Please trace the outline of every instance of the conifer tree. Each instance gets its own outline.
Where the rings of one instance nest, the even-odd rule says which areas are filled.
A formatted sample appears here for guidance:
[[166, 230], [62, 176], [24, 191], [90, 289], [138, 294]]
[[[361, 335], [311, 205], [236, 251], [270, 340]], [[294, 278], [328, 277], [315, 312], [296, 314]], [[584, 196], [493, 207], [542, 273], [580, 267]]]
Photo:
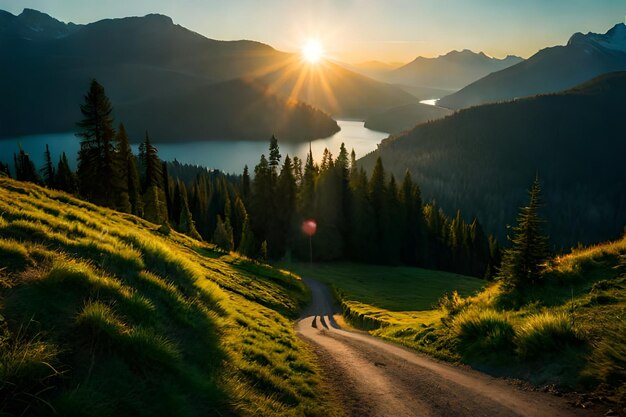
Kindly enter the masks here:
[[195, 223], [192, 218], [188, 203], [188, 198], [186, 188], [184, 183], [179, 181], [177, 187], [180, 197], [180, 216], [177, 222], [179, 226], [179, 231], [193, 238], [198, 240], [202, 240], [202, 239], [195, 226]]
[[231, 217], [231, 221], [233, 229], [234, 246], [236, 249], [240, 247], [245, 222], [248, 221], [248, 214], [242, 199], [236, 195], [233, 213]]
[[35, 183], [40, 185], [41, 180], [35, 167], [34, 164], [30, 158], [29, 154], [24, 151], [20, 146], [18, 154], [14, 154], [14, 163], [16, 175], [16, 179], [20, 181], [26, 181]]
[[254, 252], [254, 237], [250, 225], [249, 221], [248, 216], [246, 216], [243, 223], [240, 241], [238, 246], [237, 251], [241, 254], [248, 257], [253, 257], [255, 253]]
[[81, 140], [78, 162], [78, 168], [77, 172], [79, 183], [79, 190], [82, 196], [98, 204], [113, 208], [115, 204], [114, 199], [118, 177], [114, 165], [114, 139], [115, 134], [112, 124], [112, 106], [102, 86], [94, 79], [91, 83], [89, 91], [84, 97], [85, 102], [80, 107], [83, 118], [78, 124], [81, 130], [77, 135]]
[[278, 175], [278, 170], [280, 163], [281, 155], [279, 150], [277, 138], [273, 134], [270, 140], [269, 153], [269, 166], [271, 173], [272, 179], [274, 184], [277, 179]]
[[312, 151], [310, 146], [305, 165], [302, 180], [302, 184], [300, 188], [299, 201], [300, 211], [303, 217], [310, 217], [313, 213], [312, 211], [314, 203], [315, 189], [315, 184], [318, 173], [313, 158]]
[[213, 243], [223, 250], [228, 252], [233, 250], [233, 240], [232, 229], [229, 224], [228, 219], [225, 221], [222, 220], [221, 216], [217, 215], [217, 222], [213, 238]]
[[161, 161], [159, 160], [157, 148], [151, 143], [148, 132], [146, 132], [144, 141], [139, 145], [139, 156], [143, 171], [143, 180], [142, 191], [145, 192], [150, 186], [155, 186], [161, 190], [163, 187], [162, 180]]
[[60, 156], [56, 171], [56, 188], [58, 189], [72, 194], [77, 192], [77, 180], [76, 175], [70, 168], [68, 160], [64, 151]]
[[287, 155], [278, 179], [275, 196], [276, 211], [274, 215], [275, 222], [270, 235], [269, 246], [270, 253], [272, 258], [280, 258], [290, 246], [290, 238], [293, 228], [293, 221], [296, 208], [296, 192], [297, 194], [296, 182], [290, 157]]
[[252, 228], [255, 236], [260, 239], [267, 240], [271, 229], [273, 226], [276, 213], [274, 203], [272, 172], [268, 162], [264, 155], [262, 155], [259, 163], [255, 168], [255, 175], [253, 180], [251, 197], [250, 202], [250, 219]]
[[11, 178], [11, 176], [9, 166], [8, 164], [4, 164], [4, 163], [0, 161], [0, 177], [6, 177]]
[[504, 252], [499, 276], [503, 281], [508, 289], [522, 291], [538, 282], [544, 264], [548, 257], [548, 238], [542, 233], [542, 226], [544, 222], [539, 215], [539, 210], [541, 206], [541, 189], [538, 175], [534, 181], [529, 192], [529, 205], [520, 208], [517, 220], [517, 224], [513, 229], [514, 234], [511, 240], [512, 246]]
[[44, 155], [44, 164], [41, 170], [44, 185], [49, 188], [55, 188], [55, 169], [52, 160], [51, 155], [48, 144], [46, 144]]
[[247, 165], [244, 166], [244, 167], [242, 179], [242, 184], [241, 193], [242, 199], [247, 202], [250, 196], [250, 181], [249, 170]]
[[[116, 150], [117, 170], [122, 181], [120, 185], [118, 204], [120, 210], [127, 211], [139, 216], [143, 215], [143, 202], [141, 196], [141, 188], [136, 159], [132, 151], [124, 125], [120, 124], [117, 134], [116, 143]], [[126, 207], [126, 199], [129, 203]]]

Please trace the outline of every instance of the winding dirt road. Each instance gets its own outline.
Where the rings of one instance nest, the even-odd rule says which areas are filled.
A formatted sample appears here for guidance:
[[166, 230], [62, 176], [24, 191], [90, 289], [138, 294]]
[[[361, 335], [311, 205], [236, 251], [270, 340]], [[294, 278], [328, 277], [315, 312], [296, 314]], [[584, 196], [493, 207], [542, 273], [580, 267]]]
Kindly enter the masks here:
[[312, 294], [312, 304], [297, 325], [298, 333], [312, 345], [330, 383], [349, 415], [362, 417], [373, 416], [397, 417], [410, 416], [522, 416], [545, 417], [590, 416], [590, 411], [575, 408], [562, 398], [543, 392], [524, 391], [502, 380], [474, 371], [439, 362], [420, 354], [362, 333], [351, 332], [340, 328], [332, 316], [338, 312], [333, 307], [332, 297], [328, 288], [315, 280], [304, 278], [305, 283], [310, 287]]

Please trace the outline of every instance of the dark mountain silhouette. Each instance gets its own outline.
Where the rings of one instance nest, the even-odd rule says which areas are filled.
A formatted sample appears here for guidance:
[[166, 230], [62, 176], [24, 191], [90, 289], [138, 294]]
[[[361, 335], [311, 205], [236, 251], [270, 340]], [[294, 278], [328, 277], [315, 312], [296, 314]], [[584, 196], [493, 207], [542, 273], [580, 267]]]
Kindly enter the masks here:
[[626, 70], [626, 25], [619, 23], [605, 34], [583, 33], [573, 34], [566, 46], [556, 46], [543, 49], [528, 59], [516, 65], [488, 75], [457, 92], [440, 100], [439, 105], [454, 109], [464, 108], [474, 105], [517, 98], [537, 94], [549, 93], [572, 87], [604, 73]]
[[410, 63], [381, 75], [381, 79], [388, 82], [405, 85], [457, 90], [491, 73], [521, 62], [522, 58], [515, 56], [508, 56], [502, 60], [486, 56], [483, 52], [476, 53], [466, 49], [462, 51], [453, 51], [435, 58], [418, 57]]
[[[233, 137], [247, 137], [256, 124], [262, 132], [270, 121], [279, 119], [285, 114], [295, 115], [314, 111], [309, 107], [297, 104], [305, 97], [312, 99], [307, 103], [334, 114], [363, 115], [413, 101], [413, 97], [398, 89], [329, 64], [313, 73], [313, 77], [294, 94], [298, 73], [293, 71], [303, 65], [298, 57], [277, 51], [269, 46], [254, 41], [220, 41], [209, 39], [173, 23], [169, 17], [161, 15], [104, 20], [82, 26], [62, 23], [42, 13], [25, 11], [17, 17], [3, 11], [0, 15], [0, 88], [10, 99], [0, 104], [0, 136], [8, 136], [71, 130], [79, 116], [79, 105], [92, 77], [102, 83], [116, 108], [133, 122], [127, 126], [131, 133], [147, 129], [154, 133], [156, 139], [165, 140], [196, 136], [199, 128], [210, 138], [219, 137], [223, 129], [209, 125], [204, 106], [208, 106], [218, 114], [211, 115], [233, 127], [240, 116], [232, 106], [215, 106], [219, 99], [230, 100], [229, 94], [241, 93], [250, 85], [256, 86], [245, 94], [258, 93], [253, 105], [259, 114], [250, 114], [246, 120], [250, 126], [231, 129]], [[194, 129], [169, 118], [171, 125], [177, 125], [176, 138], [166, 136], [156, 131], [168, 114], [151, 114], [142, 119], [132, 115], [131, 111], [137, 103], [151, 103], [155, 109], [172, 108], [174, 102], [189, 112], [185, 120], [194, 120]], [[284, 139], [325, 137], [337, 131], [338, 127], [327, 120], [322, 122], [320, 113], [312, 113], [305, 117], [308, 121], [319, 120], [319, 125], [308, 123], [305, 130], [294, 128], [295, 122], [285, 123]], [[331, 100], [313, 91], [319, 86], [320, 71], [326, 69], [321, 75], [328, 91], [332, 93]], [[208, 88], [209, 85], [239, 78], [247, 80], [236, 83], [226, 83], [218, 88]], [[226, 94], [222, 97], [199, 97], [198, 91]], [[268, 109], [263, 108], [261, 103], [272, 104]], [[296, 113], [290, 110], [294, 105], [299, 109]], [[53, 29], [39, 31], [40, 26]], [[37, 37], [32, 33], [46, 33]], [[276, 96], [266, 101], [267, 95]]]
[[412, 128], [418, 124], [442, 118], [453, 113], [450, 109], [419, 103], [415, 103], [393, 108], [384, 112], [372, 116], [366, 120], [365, 127], [375, 130], [392, 133], [397, 133]]
[[626, 223], [626, 171], [623, 164], [626, 151], [626, 136], [623, 129], [624, 111], [623, 101], [626, 96], [626, 72], [617, 72], [601, 76], [576, 88], [555, 94], [537, 96], [504, 103], [489, 104], [462, 110], [446, 118], [420, 125], [411, 130], [383, 141], [378, 150], [362, 159], [361, 163], [368, 169], [372, 168], [376, 159], [380, 154], [386, 167], [390, 167], [398, 179], [408, 167], [421, 186], [426, 200], [437, 197], [437, 202], [447, 210], [456, 210], [477, 215], [489, 231], [497, 232], [503, 240], [506, 235], [505, 225], [514, 223], [517, 208], [527, 200], [526, 191], [537, 172], [544, 185], [546, 205], [544, 209], [552, 242], [559, 247], [605, 240], [620, 236]]

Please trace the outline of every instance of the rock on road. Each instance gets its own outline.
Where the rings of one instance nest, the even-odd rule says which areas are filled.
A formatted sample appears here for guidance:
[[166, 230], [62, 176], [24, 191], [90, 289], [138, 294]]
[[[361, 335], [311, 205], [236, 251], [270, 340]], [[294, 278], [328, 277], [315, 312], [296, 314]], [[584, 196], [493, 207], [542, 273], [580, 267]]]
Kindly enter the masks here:
[[328, 288], [315, 280], [304, 278], [312, 293], [312, 304], [297, 325], [298, 333], [312, 345], [329, 384], [343, 404], [348, 415], [361, 417], [388, 416], [398, 417], [411, 416], [464, 416], [479, 417], [512, 416], [545, 417], [590, 416], [590, 410], [576, 409], [564, 399], [547, 393], [522, 390], [502, 380], [471, 370], [436, 361], [418, 353], [365, 334], [344, 330], [335, 322], [332, 298]]

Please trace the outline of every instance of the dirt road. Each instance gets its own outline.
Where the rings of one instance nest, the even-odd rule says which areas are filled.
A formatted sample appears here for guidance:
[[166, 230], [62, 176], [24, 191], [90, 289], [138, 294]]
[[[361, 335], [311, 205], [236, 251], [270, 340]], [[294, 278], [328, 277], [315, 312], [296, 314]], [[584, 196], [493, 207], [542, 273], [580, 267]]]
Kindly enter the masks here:
[[314, 348], [331, 386], [336, 392], [349, 415], [362, 417], [373, 416], [401, 417], [406, 416], [523, 416], [546, 417], [583, 416], [595, 415], [588, 410], [576, 409], [565, 400], [548, 393], [524, 391], [502, 380], [474, 371], [439, 362], [420, 354], [362, 333], [351, 332], [340, 328], [333, 318], [334, 311], [331, 294], [326, 286], [314, 280], [304, 278], [312, 293], [312, 304], [297, 326], [297, 330]]

